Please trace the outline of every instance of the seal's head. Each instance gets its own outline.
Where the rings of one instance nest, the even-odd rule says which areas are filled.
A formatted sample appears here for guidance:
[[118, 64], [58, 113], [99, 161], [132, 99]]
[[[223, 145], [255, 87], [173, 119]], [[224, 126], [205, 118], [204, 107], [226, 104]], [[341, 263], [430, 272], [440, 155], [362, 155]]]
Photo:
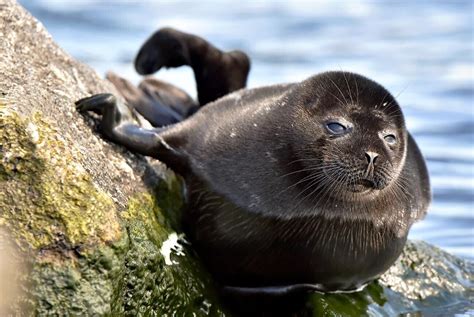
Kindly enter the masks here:
[[377, 197], [381, 192], [394, 190], [393, 186], [401, 186], [397, 180], [405, 161], [407, 144], [407, 134], [401, 109], [392, 95], [380, 85], [362, 76], [346, 72], [329, 72], [310, 78], [297, 87], [288, 99], [301, 106], [296, 122], [303, 122], [295, 125], [300, 140], [294, 150], [299, 159], [299, 168], [306, 171], [307, 175], [301, 183], [307, 194], [312, 192], [317, 196], [327, 196], [345, 201], [361, 201]]

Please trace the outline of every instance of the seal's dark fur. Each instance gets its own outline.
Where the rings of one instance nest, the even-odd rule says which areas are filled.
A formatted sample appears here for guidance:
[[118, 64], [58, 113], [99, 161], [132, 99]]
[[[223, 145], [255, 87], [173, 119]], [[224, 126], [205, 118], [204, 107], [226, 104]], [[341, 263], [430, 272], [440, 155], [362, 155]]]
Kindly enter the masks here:
[[[300, 83], [272, 86], [238, 91], [210, 103], [182, 122], [153, 129], [144, 129], [135, 124], [130, 110], [110, 95], [98, 95], [79, 101], [78, 108], [102, 112], [104, 135], [136, 152], [158, 158], [185, 178], [190, 204], [184, 216], [186, 232], [211, 272], [228, 291], [255, 293], [282, 294], [295, 289], [316, 289], [321, 291], [354, 290], [384, 273], [400, 254], [412, 223], [423, 216], [430, 201], [430, 188], [425, 163], [415, 142], [406, 129], [402, 113], [395, 99], [380, 85], [362, 76], [346, 72], [329, 72], [314, 76]], [[345, 122], [350, 132], [338, 137], [327, 132], [327, 123], [333, 121]], [[183, 43], [180, 34], [176, 48], [188, 50], [172, 65], [185, 63], [195, 52]], [[141, 51], [137, 60], [139, 70], [145, 71], [143, 52], [152, 50], [154, 36]], [[393, 135], [397, 141], [391, 145], [383, 140], [387, 134]], [[378, 159], [367, 162], [367, 153], [376, 153]], [[231, 91], [236, 89], [227, 85], [224, 90]], [[209, 65], [209, 69], [220, 68], [215, 65]], [[150, 66], [161, 63], [149, 61]], [[221, 63], [215, 59], [209, 63]], [[200, 83], [209, 89], [208, 83]]]

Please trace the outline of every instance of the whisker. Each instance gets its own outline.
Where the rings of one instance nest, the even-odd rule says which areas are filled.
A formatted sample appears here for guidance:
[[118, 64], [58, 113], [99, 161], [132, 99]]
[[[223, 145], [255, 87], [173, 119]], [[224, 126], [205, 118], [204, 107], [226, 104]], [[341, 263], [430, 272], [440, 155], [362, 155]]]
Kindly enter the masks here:
[[331, 92], [328, 90], [326, 91], [339, 101], [342, 105], [347, 104], [344, 102], [339, 98]]
[[344, 94], [337, 84], [328, 76], [326, 77], [333, 83], [336, 88], [340, 93], [345, 102], [345, 104], [349, 104], [348, 103], [344, 95]]
[[314, 171], [316, 171], [325, 168], [325, 166], [317, 166], [315, 167], [311, 167], [298, 170], [287, 173], [279, 176], [280, 177], [284, 177], [295, 174], [303, 172]]
[[344, 70], [343, 72], [341, 68], [341, 71], [345, 80], [347, 88], [348, 88], [348, 92], [350, 97], [351, 103], [352, 104], [354, 104], [354, 101], [353, 100], [351, 91], [349, 83], [347, 79]]
[[356, 87], [356, 101], [358, 105], [359, 103], [359, 91], [357, 81], [357, 77], [355, 76], [353, 76]]

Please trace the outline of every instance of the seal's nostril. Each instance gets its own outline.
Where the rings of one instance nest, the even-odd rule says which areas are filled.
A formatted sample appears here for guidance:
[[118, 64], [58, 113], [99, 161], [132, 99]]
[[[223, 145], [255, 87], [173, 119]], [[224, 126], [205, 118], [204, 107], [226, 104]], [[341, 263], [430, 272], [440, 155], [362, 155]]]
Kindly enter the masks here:
[[367, 151], [366, 153], [365, 151], [365, 156], [367, 160], [367, 162], [370, 166], [370, 164], [375, 164], [375, 162], [378, 156], [379, 156], [378, 153]]

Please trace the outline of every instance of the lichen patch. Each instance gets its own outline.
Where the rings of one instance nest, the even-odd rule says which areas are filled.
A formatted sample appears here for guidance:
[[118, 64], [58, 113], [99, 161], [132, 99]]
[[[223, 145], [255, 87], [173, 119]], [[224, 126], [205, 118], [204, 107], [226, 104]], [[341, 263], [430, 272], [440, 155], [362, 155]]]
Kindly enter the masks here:
[[120, 224], [112, 199], [96, 186], [77, 160], [79, 153], [68, 147], [51, 124], [42, 119], [39, 114], [27, 119], [10, 110], [4, 105], [0, 107], [0, 222], [9, 227], [13, 234], [30, 248], [38, 249], [53, 245], [60, 241], [70, 245], [103, 243], [117, 240], [121, 234]]

